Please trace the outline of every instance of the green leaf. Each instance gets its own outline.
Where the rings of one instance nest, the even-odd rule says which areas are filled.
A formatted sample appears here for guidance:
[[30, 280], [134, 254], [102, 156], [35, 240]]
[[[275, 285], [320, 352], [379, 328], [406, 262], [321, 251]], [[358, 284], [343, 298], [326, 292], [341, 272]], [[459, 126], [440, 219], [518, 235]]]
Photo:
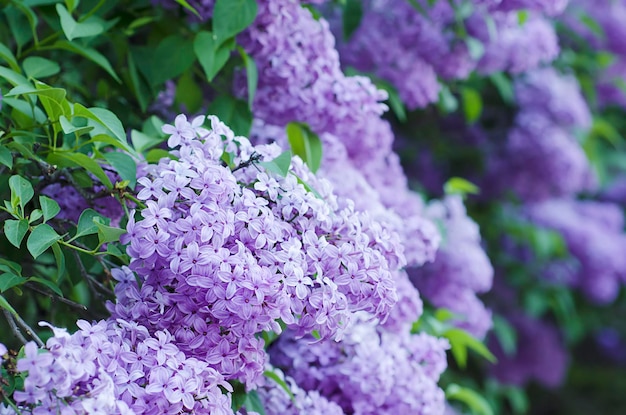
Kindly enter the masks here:
[[[73, 12], [76, 8], [80, 2], [80, 0], [65, 0], [65, 3], [69, 12]], [[54, 3], [57, 3], [57, 0], [55, 0]]]
[[10, 169], [12, 169], [13, 165], [13, 159], [11, 151], [5, 146], [4, 145], [0, 145], [0, 163], [1, 163], [6, 166]]
[[195, 61], [195, 57], [193, 43], [189, 40], [180, 35], [172, 35], [160, 41], [158, 45], [151, 56], [150, 67], [144, 64], [140, 68], [144, 73], [152, 86], [155, 87], [159, 86], [166, 81], [179, 76], [189, 69]]
[[246, 70], [247, 81], [248, 95], [248, 105], [251, 110], [256, 92], [258, 81], [258, 72], [256, 64], [253, 58], [248, 55], [243, 48], [239, 47], [238, 49], [243, 60]]
[[220, 44], [217, 39], [217, 36], [210, 32], [206, 31], [200, 31], [195, 37], [193, 45], [194, 52], [198, 60], [204, 71], [208, 81], [212, 82], [215, 77], [224, 66], [228, 60], [235, 45], [234, 39]]
[[501, 72], [495, 72], [489, 76], [489, 78], [496, 88], [504, 102], [510, 105], [515, 102], [515, 95], [512, 84], [511, 80], [507, 76]]
[[215, 115], [223, 122], [231, 128], [236, 135], [248, 137], [252, 123], [252, 114], [247, 104], [247, 102], [233, 98], [229, 95], [220, 95], [210, 104], [207, 113]]
[[98, 229], [97, 222], [102, 223], [108, 225], [109, 220], [104, 217], [94, 210], [89, 208], [82, 212], [79, 218], [76, 235], [69, 240], [71, 241], [84, 236], [98, 233]]
[[43, 216], [43, 211], [42, 213], [41, 209], [34, 209], [29, 216], [28, 220], [29, 224], [31, 224], [35, 222]]
[[57, 273], [56, 280], [59, 284], [66, 271], [66, 265], [65, 256], [59, 244], [55, 242], [52, 246], [53, 253], [54, 255], [57, 268]]
[[98, 20], [93, 19], [78, 23], [63, 5], [58, 3], [56, 9], [60, 19], [61, 26], [65, 35], [69, 41], [71, 41], [76, 38], [88, 37], [95, 36], [104, 32], [104, 27]]
[[39, 79], [54, 75], [60, 72], [60, 68], [59, 64], [51, 60], [35, 56], [25, 58], [23, 63], [24, 71], [28, 77], [32, 78]]
[[97, 177], [106, 187], [110, 189], [113, 187], [111, 181], [102, 168], [95, 160], [82, 153], [64, 152], [57, 152], [55, 153], [51, 153], [48, 157], [48, 163], [55, 165], [61, 165], [65, 167], [82, 167]]
[[192, 6], [185, 0], [175, 0], [176, 2], [177, 3], [183, 6], [183, 7], [191, 12], [199, 18], [201, 19], [202, 17], [196, 9]]
[[17, 111], [29, 118], [28, 125], [23, 127], [32, 127], [33, 121], [39, 124], [43, 124], [47, 122], [48, 118], [45, 113], [41, 110], [39, 106], [35, 106], [30, 102], [26, 100], [7, 97], [5, 97], [2, 102], [2, 103], [7, 105], [13, 108]]
[[9, 180], [9, 186], [11, 190], [11, 205], [15, 207], [21, 206], [23, 212], [26, 205], [34, 196], [34, 191], [31, 183], [27, 180], [17, 175], [13, 175]]
[[31, 85], [28, 80], [20, 73], [5, 67], [0, 66], [0, 77], [6, 80], [14, 86], [23, 85]]
[[527, 21], [529, 17], [529, 13], [528, 10], [522, 9], [524, 10], [519, 10], [517, 11], [518, 23], [521, 26], [523, 26]]
[[41, 224], [33, 229], [27, 241], [27, 247], [33, 258], [37, 258], [57, 241], [61, 238], [52, 227], [46, 224]]
[[294, 154], [299, 156], [306, 163], [313, 173], [317, 172], [320, 166], [322, 158], [322, 143], [318, 136], [305, 124], [293, 122], [286, 125], [286, 131], [289, 143]]
[[496, 359], [495, 357], [482, 342], [473, 337], [472, 335], [461, 329], [453, 328], [445, 331], [441, 334], [450, 341], [452, 354], [460, 368], [465, 368], [467, 360], [467, 348], [473, 350], [490, 362], [495, 363]]
[[163, 158], [171, 158], [173, 157], [170, 152], [166, 150], [156, 148], [158, 149], [153, 149], [149, 151], [146, 155], [146, 160], [147, 162], [152, 164], [157, 163]]
[[480, 194], [480, 189], [474, 184], [465, 179], [458, 177], [451, 177], [444, 185], [444, 192], [449, 195], [454, 194], [459, 194], [463, 195], [468, 194]]
[[144, 80], [140, 75], [132, 53], [129, 51], [127, 58], [128, 62], [128, 69], [130, 77], [131, 84], [134, 91], [135, 96], [140, 106], [142, 112], [145, 112], [147, 108], [149, 102], [152, 98], [151, 93], [147, 84]]
[[31, 282], [35, 282], [45, 286], [61, 297], [63, 297], [63, 293], [59, 287], [54, 283], [50, 281], [43, 278], [37, 277], [31, 277], [26, 281]]
[[458, 101], [446, 85], [441, 85], [441, 88], [439, 92], [439, 97], [438, 106], [440, 110], [445, 114], [451, 113], [457, 110], [458, 106]]
[[66, 50], [80, 55], [92, 61], [102, 68], [119, 83], [121, 83], [120, 79], [105, 56], [104, 56], [95, 49], [86, 47], [70, 41], [60, 40], [55, 43], [53, 47]]
[[291, 163], [292, 156], [291, 151], [285, 151], [273, 160], [266, 162], [259, 162], [258, 164], [264, 167], [267, 171], [272, 172], [281, 176], [284, 177], [288, 174]]
[[98, 229], [99, 244], [103, 244], [111, 242], [118, 242], [121, 235], [125, 234], [127, 230], [123, 229], [109, 226], [98, 222], [94, 222]]
[[15, 57], [13, 53], [7, 46], [2, 43], [0, 43], [0, 59], [1, 59], [8, 63], [12, 70], [18, 72], [20, 72], [20, 68]]
[[213, 12], [213, 28], [218, 41], [221, 43], [241, 32], [253, 22], [256, 17], [258, 8], [256, 0], [216, 0]]
[[246, 394], [246, 397], [243, 403], [243, 407], [245, 407], [248, 412], [255, 412], [261, 415], [265, 415], [265, 410], [257, 392], [254, 389]]
[[39, 200], [42, 212], [43, 212], [44, 222], [45, 222], [54, 217], [60, 212], [60, 207], [58, 203], [54, 200], [46, 196], [39, 196]]
[[8, 273], [0, 274], [0, 292], [4, 292], [13, 287], [23, 284], [26, 280], [22, 277], [14, 274]]
[[136, 183], [137, 177], [137, 167], [135, 161], [128, 155], [124, 153], [120, 152], [108, 152], [103, 154], [103, 156], [119, 174], [122, 180], [128, 180], [130, 189], [134, 189]]
[[295, 401], [295, 397], [289, 386], [287, 384], [284, 379], [283, 379], [273, 371], [271, 370], [268, 370], [264, 371], [264, 376], [276, 382], [289, 396], [292, 401]]
[[76, 126], [69, 121], [65, 116], [59, 116], [59, 120], [63, 133], [67, 135], [73, 133], [78, 136], [93, 130], [95, 128], [92, 126]]
[[164, 138], [155, 138], [136, 130], [131, 130], [131, 139], [134, 147], [139, 153], [143, 153], [147, 149], [154, 147], [164, 142]]
[[118, 117], [112, 112], [106, 109], [94, 107], [88, 108], [85, 107], [80, 104], [74, 104], [74, 115], [91, 119], [99, 123], [112, 133], [112, 136], [116, 138], [120, 143], [124, 144], [129, 151], [132, 150], [128, 144], [124, 128]]
[[204, 94], [200, 85], [196, 81], [192, 70], [188, 70], [179, 78], [176, 87], [174, 103], [180, 107], [183, 107], [189, 113], [196, 113], [201, 110], [204, 98]]
[[517, 333], [513, 326], [504, 318], [498, 315], [493, 315], [493, 331], [504, 352], [508, 356], [512, 356], [516, 353], [517, 347]]
[[4, 232], [7, 239], [11, 244], [18, 248], [19, 248], [24, 237], [28, 230], [28, 222], [25, 218], [20, 220], [6, 220], [4, 226]]
[[0, 307], [5, 309], [14, 315], [18, 315], [17, 311], [13, 308], [3, 296], [0, 296]]
[[481, 96], [479, 92], [474, 89], [465, 87], [461, 91], [461, 95], [465, 117], [466, 121], [470, 124], [475, 123], [479, 118], [482, 112], [483, 105]]
[[485, 47], [481, 41], [475, 38], [471, 37], [466, 37], [465, 41], [470, 57], [474, 60], [478, 60], [484, 55], [485, 51]]
[[352, 35], [359, 27], [363, 16], [363, 8], [361, 0], [346, 0], [343, 6], [342, 14], [343, 34], [344, 40], [348, 41]]
[[473, 390], [453, 383], [446, 388], [445, 395], [448, 400], [457, 400], [466, 404], [471, 409], [473, 414], [478, 415], [493, 415], [493, 410], [487, 401], [480, 394]]

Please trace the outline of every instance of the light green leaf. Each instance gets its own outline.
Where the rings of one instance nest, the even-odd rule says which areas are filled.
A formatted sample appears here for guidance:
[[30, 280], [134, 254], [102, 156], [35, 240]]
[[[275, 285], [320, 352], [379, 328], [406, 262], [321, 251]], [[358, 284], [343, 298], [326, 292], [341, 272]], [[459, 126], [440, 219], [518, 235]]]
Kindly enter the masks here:
[[82, 167], [97, 177], [107, 188], [111, 189], [113, 186], [109, 178], [99, 164], [93, 159], [82, 153], [66, 152], [58, 152], [50, 154], [47, 159], [50, 164], [59, 165], [66, 167]]
[[345, 41], [348, 41], [352, 35], [359, 27], [363, 16], [363, 8], [361, 0], [346, 0], [343, 5], [342, 9], [343, 37]]
[[320, 166], [322, 158], [322, 144], [320, 138], [306, 125], [301, 123], [293, 122], [286, 125], [286, 131], [289, 143], [294, 154], [299, 156], [306, 163], [313, 173], [317, 172]]
[[27, 280], [17, 275], [9, 273], [0, 274], [0, 292], [4, 292], [13, 287], [23, 284]]
[[28, 77], [32, 78], [39, 79], [54, 75], [60, 72], [60, 68], [59, 64], [51, 60], [40, 57], [35, 56], [31, 56], [26, 58], [23, 63], [24, 71]]
[[217, 36], [210, 32], [204, 31], [200, 31], [195, 37], [193, 46], [194, 52], [204, 71], [208, 81], [212, 82], [214, 78], [224, 66], [228, 60], [235, 45], [234, 38], [222, 44], [217, 41]]
[[239, 47], [238, 49], [243, 60], [246, 70], [247, 81], [248, 95], [248, 106], [252, 111], [252, 106], [256, 92], [258, 81], [258, 72], [256, 64], [253, 58], [248, 55], [243, 48]]
[[504, 352], [508, 356], [512, 356], [516, 353], [517, 347], [517, 333], [512, 325], [504, 318], [498, 315], [493, 315], [493, 331]]
[[258, 164], [264, 167], [267, 171], [272, 172], [281, 176], [284, 177], [288, 174], [291, 163], [292, 154], [291, 151], [285, 151], [273, 160], [266, 162], [259, 162]]
[[493, 415], [493, 410], [487, 401], [480, 394], [473, 390], [453, 383], [446, 388], [445, 395], [448, 400], [457, 400], [466, 404], [471, 409], [473, 414], [478, 415]]
[[221, 43], [236, 35], [242, 31], [252, 23], [256, 17], [258, 8], [256, 0], [216, 0], [213, 13], [213, 28], [218, 41]]
[[468, 194], [480, 194], [480, 189], [474, 184], [465, 179], [458, 177], [451, 177], [444, 185], [444, 191], [446, 195], [457, 194], [465, 195]]
[[94, 107], [88, 108], [85, 107], [80, 104], [74, 104], [74, 116], [84, 117], [95, 121], [99, 123], [112, 133], [112, 136], [125, 145], [130, 152], [131, 149], [128, 144], [124, 128], [118, 117], [112, 112], [106, 109]]
[[98, 222], [94, 222], [98, 229], [98, 234], [99, 244], [103, 244], [113, 242], [118, 242], [121, 235], [125, 234], [127, 230], [123, 229], [109, 226]]
[[11, 244], [18, 248], [21, 246], [21, 243], [28, 230], [28, 222], [25, 218], [20, 220], [6, 220], [4, 226], [4, 232], [7, 239]]
[[474, 60], [478, 60], [484, 55], [485, 51], [485, 47], [481, 41], [475, 38], [471, 37], [466, 37], [465, 41], [470, 57]]
[[273, 371], [271, 370], [268, 370], [264, 371], [264, 376], [272, 380], [278, 384], [289, 396], [292, 401], [295, 401], [295, 397], [293, 393], [288, 385], [285, 381], [284, 379], [283, 379]]
[[458, 107], [458, 101], [446, 85], [441, 85], [439, 93], [439, 97], [438, 106], [440, 110], [445, 114], [451, 113], [456, 111]]
[[156, 146], [164, 142], [164, 138], [155, 138], [147, 135], [140, 131], [135, 130], [131, 130], [131, 138], [134, 148], [140, 153], [141, 153], [148, 149]]
[[265, 415], [264, 407], [259, 397], [258, 393], [254, 389], [246, 394], [246, 397], [244, 401], [243, 405], [248, 412], [255, 412], [261, 415]]
[[201, 19], [202, 17], [196, 9], [192, 6], [185, 0], [175, 0], [176, 2], [177, 3], [183, 6], [183, 7], [191, 12], [199, 18]]
[[461, 329], [453, 328], [442, 333], [442, 335], [450, 341], [452, 354], [460, 368], [465, 368], [467, 360], [467, 350], [468, 348], [476, 352], [490, 362], [495, 363], [497, 358], [490, 352], [486, 346], [467, 332]]
[[39, 200], [42, 212], [43, 212], [44, 222], [56, 216], [60, 211], [60, 207], [58, 203], [54, 200], [46, 196], [39, 196]]
[[43, 211], [42, 213], [41, 209], [34, 209], [29, 216], [28, 221], [31, 224], [35, 222], [43, 216]]
[[59, 287], [54, 283], [50, 281], [43, 278], [37, 277], [30, 277], [29, 279], [28, 277], [28, 282], [35, 282], [45, 286], [52, 290], [54, 292], [61, 297], [63, 297], [63, 293]]
[[466, 121], [470, 124], [475, 123], [479, 118], [482, 112], [483, 105], [481, 96], [479, 92], [474, 89], [466, 87], [461, 90], [461, 94], [464, 112]]
[[34, 197], [34, 191], [31, 183], [27, 180], [17, 175], [13, 175], [9, 180], [9, 186], [11, 190], [11, 203], [13, 207], [21, 206], [23, 213], [25, 205]]
[[1, 163], [6, 166], [10, 169], [12, 169], [13, 165], [13, 159], [11, 151], [5, 146], [4, 145], [0, 145], [0, 163]]
[[56, 9], [59, 16], [62, 29], [68, 40], [71, 41], [76, 38], [89, 37], [103, 33], [104, 29], [103, 25], [98, 20], [89, 20], [82, 22], [77, 22], [62, 4], [57, 4]]
[[16, 59], [13, 53], [7, 46], [2, 43], [0, 43], [0, 59], [1, 59], [8, 63], [12, 70], [17, 72], [21, 71]]
[[518, 23], [521, 26], [523, 26], [527, 21], [529, 17], [529, 13], [528, 10], [522, 9], [524, 10], [519, 10], [517, 11]]
[[13, 308], [3, 296], [0, 296], [0, 307], [5, 309], [14, 315], [18, 315], [17, 311]]
[[41, 224], [33, 229], [27, 241], [27, 247], [33, 258], [37, 258], [57, 241], [61, 238], [52, 227], [46, 224]]
[[[24, 115], [30, 119], [29, 126], [33, 125], [32, 124], [32, 120], [40, 124], [43, 124], [49, 120], [45, 113], [41, 110], [39, 106], [34, 106], [27, 100], [5, 97], [2, 102], [4, 106], [5, 104], [13, 108], [20, 113]], [[36, 99], [33, 95], [32, 99], [35, 100]]]
[[118, 83], [122, 83], [120, 79], [105, 56], [104, 56], [94, 49], [83, 46], [76, 43], [64, 40], [61, 40], [56, 42], [53, 46], [57, 48], [66, 50], [80, 55], [92, 61], [102, 68], [114, 78]]

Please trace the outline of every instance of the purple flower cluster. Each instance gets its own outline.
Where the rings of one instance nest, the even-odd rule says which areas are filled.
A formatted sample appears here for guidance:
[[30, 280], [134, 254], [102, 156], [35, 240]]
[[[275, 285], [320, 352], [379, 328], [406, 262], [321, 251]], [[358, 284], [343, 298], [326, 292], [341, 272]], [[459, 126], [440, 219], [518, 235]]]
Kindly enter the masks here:
[[466, 330], [478, 338], [483, 338], [491, 327], [491, 314], [477, 297], [476, 293], [483, 293], [491, 289], [494, 271], [489, 259], [481, 245], [481, 238], [477, 224], [468, 217], [461, 198], [457, 196], [448, 196], [442, 201], [434, 201], [429, 205], [428, 212], [431, 218], [441, 224], [445, 228], [444, 241], [433, 262], [422, 267], [410, 270], [411, 279], [422, 295], [430, 301], [434, 306], [449, 309], [458, 316], [453, 321], [456, 325]]
[[619, 206], [609, 203], [563, 199], [554, 199], [526, 206], [524, 210], [531, 221], [543, 227], [557, 231], [562, 235], [575, 262], [572, 266], [560, 267], [559, 271], [566, 274], [559, 278], [580, 289], [592, 300], [601, 303], [611, 302], [617, 297], [621, 284], [626, 282], [626, 259], [623, 254], [626, 247], [626, 236], [623, 232], [624, 224], [623, 213]]
[[118, 304], [110, 307], [114, 316], [143, 324], [152, 331], [167, 330], [173, 334], [180, 351], [204, 361], [230, 379], [238, 379], [251, 386], [258, 383], [265, 364], [264, 341], [256, 336], [263, 331], [281, 332], [279, 319], [301, 337], [316, 331], [321, 339], [338, 338], [349, 325], [352, 314], [359, 310], [384, 320], [396, 300], [396, 290], [391, 272], [405, 263], [398, 240], [366, 213], [355, 212], [349, 200], [340, 208], [328, 182], [313, 175], [298, 157], [294, 157], [285, 178], [265, 167], [281, 152], [277, 145], [252, 146], [245, 137], [237, 137], [215, 117], [210, 117], [211, 129], [202, 128], [203, 116], [188, 122], [181, 114], [173, 126], [165, 126], [164, 131], [170, 135], [168, 145], [180, 148], [171, 152], [176, 159], [164, 159], [147, 175], [137, 180], [142, 187], [137, 197], [145, 202], [141, 220], [130, 219], [126, 239], [132, 269], [140, 276], [141, 286], [133, 281], [116, 286]]
[[292, 378], [286, 377], [279, 369], [273, 368], [270, 370], [275, 373], [288, 387], [291, 397], [284, 388], [276, 382], [269, 382], [258, 390], [259, 396], [262, 402], [266, 415], [344, 415], [342, 408], [335, 403], [328, 400], [317, 391], [306, 391], [300, 388]]
[[[555, 58], [559, 51], [557, 38], [550, 22], [543, 17], [542, 13], [553, 15], [561, 13], [566, 3], [562, 0], [545, 2], [517, 0], [498, 2], [450, 2], [440, 1], [429, 4], [420, 0], [422, 11], [418, 11], [411, 3], [403, 0], [370, 0], [364, 2], [365, 13], [360, 26], [347, 43], [339, 48], [342, 62], [363, 71], [371, 72], [395, 86], [404, 102], [410, 108], [420, 108], [437, 101], [440, 88], [438, 77], [446, 79], [464, 79], [475, 69], [482, 73], [505, 71], [519, 73], [536, 67]], [[483, 45], [484, 52], [482, 56], [472, 55], [468, 44], [458, 37], [454, 27], [459, 22], [454, 10], [462, 6], [471, 8], [472, 12], [463, 23], [469, 36]], [[518, 14], [519, 9], [532, 10], [525, 22], [520, 24]]]
[[221, 374], [209, 367], [208, 363], [192, 358], [188, 358], [176, 346], [170, 333], [166, 331], [159, 331], [151, 335], [146, 328], [136, 323], [110, 319], [91, 324], [85, 321], [78, 321], [79, 331], [71, 335], [64, 330], [53, 328], [55, 334], [47, 342], [45, 350], [39, 350], [33, 341], [25, 346], [25, 356], [17, 361], [17, 371], [28, 373], [24, 382], [24, 390], [15, 392], [14, 397], [22, 414], [72, 414], [111, 415], [182, 413], [232, 415], [230, 396], [222, 393], [222, 389], [233, 391]]
[[548, 387], [556, 387], [561, 384], [567, 371], [568, 361], [568, 355], [558, 330], [554, 325], [541, 320], [537, 320], [523, 314], [514, 314], [507, 319], [515, 328], [517, 335], [517, 351], [512, 355], [507, 355], [496, 340], [490, 342], [490, 346], [499, 361], [493, 366], [491, 372], [500, 382], [522, 386], [533, 379]]
[[591, 121], [589, 110], [581, 94], [577, 81], [572, 77], [560, 75], [551, 67], [530, 72], [516, 81], [515, 90], [519, 105], [514, 127], [510, 130], [505, 144], [501, 152], [493, 155], [490, 161], [488, 184], [501, 191], [511, 190], [524, 200], [541, 200], [551, 197], [569, 196], [592, 188], [595, 184], [595, 178], [588, 160], [581, 145], [576, 138], [576, 134], [590, 127]]
[[[380, 101], [386, 98], [386, 93], [375, 88], [368, 77], [346, 77], [341, 69], [334, 38], [324, 18], [317, 20], [295, 0], [259, 1], [259, 13], [253, 25], [240, 37], [240, 41], [250, 55], [254, 58], [259, 70], [259, 82], [254, 104], [255, 115], [264, 123], [281, 127], [292, 121], [306, 122], [317, 134], [327, 133], [330, 141], [334, 141], [344, 149], [346, 156], [342, 163], [359, 171], [369, 185], [381, 195], [377, 198], [407, 224], [396, 228], [405, 246], [405, 254], [409, 263], [420, 264], [431, 258], [439, 240], [433, 235], [433, 226], [424, 219], [420, 200], [409, 191], [398, 157], [392, 152], [393, 133], [389, 124], [379, 117], [387, 108]], [[242, 81], [240, 89], [242, 94], [245, 87]]]
[[271, 359], [274, 365], [282, 369], [304, 389], [318, 391], [323, 396], [341, 406], [346, 413], [362, 415], [371, 414], [443, 414], [445, 398], [443, 392], [437, 385], [438, 378], [447, 366], [445, 351], [449, 346], [446, 340], [438, 339], [425, 334], [410, 335], [407, 330], [399, 333], [385, 330], [368, 321], [362, 320], [339, 343], [330, 341], [309, 344], [297, 341], [287, 332], [270, 348]]

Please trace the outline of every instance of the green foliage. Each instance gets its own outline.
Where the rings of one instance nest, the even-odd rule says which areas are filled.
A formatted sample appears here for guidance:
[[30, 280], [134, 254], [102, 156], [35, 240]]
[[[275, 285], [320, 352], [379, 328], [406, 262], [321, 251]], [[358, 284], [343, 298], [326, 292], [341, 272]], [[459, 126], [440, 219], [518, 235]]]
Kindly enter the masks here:
[[322, 143], [318, 136], [305, 124], [295, 122], [291, 122], [286, 127], [286, 131], [288, 140], [293, 153], [301, 158], [306, 163], [313, 173], [317, 172], [320, 166], [322, 158]]

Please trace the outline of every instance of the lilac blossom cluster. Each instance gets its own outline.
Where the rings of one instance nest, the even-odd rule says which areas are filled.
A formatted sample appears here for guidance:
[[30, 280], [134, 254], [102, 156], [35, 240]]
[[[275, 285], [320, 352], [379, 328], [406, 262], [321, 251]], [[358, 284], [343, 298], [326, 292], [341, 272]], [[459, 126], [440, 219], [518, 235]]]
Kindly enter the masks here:
[[543, 202], [524, 206], [525, 215], [535, 224], [558, 232], [564, 239], [568, 250], [574, 261], [569, 261], [570, 266], [562, 266], [550, 272], [560, 272], [558, 279], [580, 289], [592, 300], [599, 303], [609, 303], [617, 297], [621, 286], [626, 280], [626, 259], [623, 254], [626, 247], [626, 236], [623, 232], [624, 220], [621, 208], [617, 205], [610, 203], [564, 199], [553, 199]]
[[430, 203], [427, 211], [430, 218], [441, 224], [444, 229], [444, 240], [433, 262], [410, 270], [411, 279], [422, 295], [437, 307], [450, 309], [457, 317], [451, 322], [466, 330], [478, 338], [483, 338], [491, 327], [491, 312], [487, 310], [482, 302], [476, 295], [491, 290], [494, 270], [481, 244], [481, 238], [477, 224], [467, 215], [462, 199], [458, 196], [449, 196], [441, 201], [436, 200]]
[[[53, 328], [54, 334], [47, 342], [45, 349], [40, 350], [33, 341], [25, 345], [25, 355], [17, 361], [17, 371], [25, 373], [24, 390], [15, 391], [13, 396], [21, 414], [59, 414], [121, 415], [179, 413], [188, 412], [198, 414], [232, 415], [230, 394], [222, 394], [222, 389], [232, 392], [232, 387], [225, 380], [223, 376], [204, 362], [194, 358], [188, 358], [176, 346], [170, 333], [166, 331], [158, 331], [151, 335], [145, 327], [133, 322], [111, 319], [91, 324], [82, 320], [77, 322], [79, 330], [71, 335], [63, 329]], [[2, 414], [16, 414], [12, 408], [6, 408]], [[125, 271], [113, 270], [118, 273]]]
[[[342, 164], [358, 172], [375, 192], [379, 193], [378, 199], [389, 209], [402, 219], [405, 225], [396, 228], [405, 246], [405, 254], [409, 263], [419, 264], [431, 259], [439, 239], [433, 235], [433, 226], [424, 219], [421, 201], [410, 192], [397, 155], [392, 151], [393, 133], [389, 124], [380, 117], [387, 107], [380, 102], [387, 97], [385, 92], [377, 89], [368, 78], [359, 76], [349, 77], [342, 72], [334, 38], [325, 19], [317, 20], [295, 0], [259, 1], [259, 10], [256, 21], [238, 39], [249, 54], [255, 59], [259, 73], [258, 87], [254, 103], [254, 115], [264, 123], [281, 127], [292, 121], [306, 122], [318, 135], [328, 134], [328, 140], [333, 141], [346, 152]], [[239, 82], [239, 93], [244, 94], [245, 82]]]
[[498, 363], [492, 367], [492, 373], [500, 382], [521, 386], [533, 380], [539, 382], [545, 386], [554, 388], [560, 385], [565, 377], [569, 360], [565, 345], [557, 327], [550, 323], [530, 317], [520, 313], [507, 317], [510, 324], [514, 327], [517, 334], [517, 347], [515, 352], [511, 354], [506, 354], [497, 341], [490, 342], [490, 348], [498, 358]]
[[[474, 69], [484, 74], [502, 71], [520, 73], [536, 67], [555, 58], [559, 51], [557, 37], [551, 24], [542, 14], [555, 15], [561, 13], [567, 1], [513, 1], [433, 2], [419, 1], [419, 8], [405, 0], [370, 0], [364, 2], [364, 15], [360, 26], [348, 41], [339, 48], [343, 64], [352, 66], [362, 71], [370, 72], [392, 84], [398, 91], [405, 104], [411, 109], [424, 107], [438, 100], [440, 88], [438, 78], [449, 79], [465, 79]], [[459, 24], [458, 12], [461, 8], [470, 9], [472, 13], [461, 23], [470, 40], [482, 44], [483, 52], [479, 54], [470, 50], [470, 43], [460, 39], [455, 26]], [[522, 9], [529, 13], [526, 21], [521, 23], [517, 12]]]
[[[624, 21], [626, 20], [626, 2], [605, 0], [600, 1], [582, 0], [572, 0], [562, 19], [564, 24], [582, 38], [584, 42], [596, 51], [607, 51], [613, 54], [615, 58], [607, 68], [601, 69], [597, 77], [597, 89], [599, 102], [603, 105], [615, 104], [624, 107], [626, 106], [626, 93], [624, 93], [624, 75], [626, 71], [626, 49]], [[589, 21], [596, 23], [590, 24]]]
[[164, 126], [176, 160], [164, 159], [145, 176], [139, 178], [139, 199], [146, 202], [140, 220], [130, 219], [126, 238], [132, 269], [140, 276], [140, 286], [132, 279], [116, 287], [118, 303], [110, 307], [115, 317], [139, 322], [152, 330], [170, 330], [179, 348], [187, 355], [205, 361], [229, 379], [239, 379], [249, 386], [258, 384], [266, 359], [263, 340], [256, 336], [262, 332], [280, 332], [279, 319], [301, 337], [316, 331], [321, 339], [338, 338], [348, 328], [353, 312], [363, 311], [383, 321], [396, 301], [396, 290], [391, 272], [405, 264], [397, 236], [388, 232], [366, 213], [355, 212], [349, 200], [340, 208], [328, 182], [313, 175], [298, 157], [292, 157], [288, 174], [283, 177], [264, 167], [281, 153], [277, 145], [252, 146], [246, 138], [237, 136], [215, 117], [210, 116], [211, 129], [202, 128], [203, 116], [189, 122], [183, 115], [176, 117], [175, 126]]
[[295, 380], [302, 389], [318, 391], [323, 396], [342, 407], [345, 413], [358, 415], [375, 414], [443, 414], [445, 400], [444, 393], [437, 385], [438, 378], [447, 366], [445, 351], [449, 346], [446, 340], [438, 339], [423, 333], [412, 335], [407, 331], [396, 332], [385, 329], [368, 320], [361, 320], [341, 342], [326, 341], [309, 344], [294, 339], [293, 335], [286, 331], [270, 349], [272, 363]]
[[488, 187], [505, 191], [511, 190], [523, 200], [542, 200], [552, 197], [570, 196], [585, 190], [591, 190], [595, 185], [595, 176], [577, 135], [583, 132], [591, 126], [591, 115], [575, 78], [562, 75], [550, 67], [533, 71], [518, 79], [515, 84], [515, 93], [520, 107], [503, 148], [491, 157], [488, 175]]

